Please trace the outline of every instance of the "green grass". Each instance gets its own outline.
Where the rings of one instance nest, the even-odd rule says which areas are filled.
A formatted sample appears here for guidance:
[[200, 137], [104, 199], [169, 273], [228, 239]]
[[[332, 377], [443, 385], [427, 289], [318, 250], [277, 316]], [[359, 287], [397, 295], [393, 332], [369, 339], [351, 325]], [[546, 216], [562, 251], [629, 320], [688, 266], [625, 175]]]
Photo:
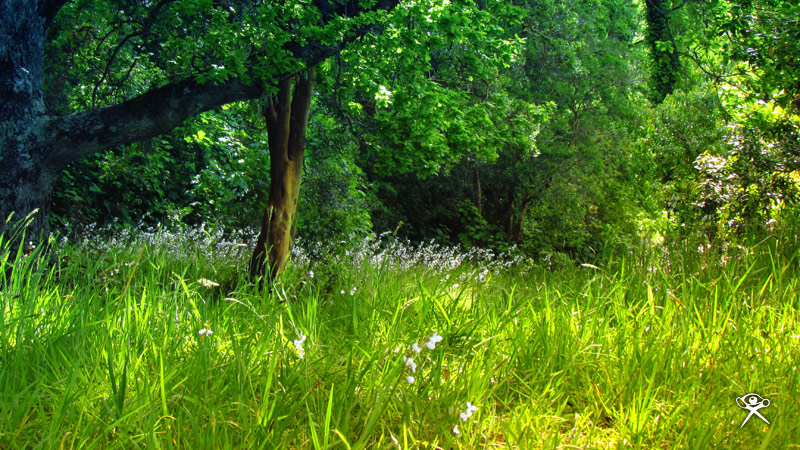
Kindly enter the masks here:
[[[40, 270], [36, 253], [12, 266], [6, 252], [0, 266], [0, 449], [215, 448], [519, 448], [523, 449], [630, 448], [799, 448], [800, 414], [797, 241], [775, 239], [723, 252], [636, 252], [592, 266], [510, 264], [490, 254], [466, 254], [442, 247], [376, 243], [314, 259], [302, 253], [272, 293], [258, 293], [242, 274], [246, 265], [245, 249], [204, 231], [179, 235], [160, 233], [65, 244], [56, 266]], [[771, 426], [754, 417], [740, 429], [747, 412], [737, 407], [735, 399], [751, 391], [771, 400], [771, 405], [761, 410]], [[412, 356], [417, 366], [412, 385], [402, 356]], [[432, 351], [423, 345], [435, 331], [444, 338]], [[479, 408], [465, 422], [459, 418], [469, 401]], [[304, 333], [303, 359], [293, 343]], [[410, 350], [415, 343], [423, 347], [419, 355]]]

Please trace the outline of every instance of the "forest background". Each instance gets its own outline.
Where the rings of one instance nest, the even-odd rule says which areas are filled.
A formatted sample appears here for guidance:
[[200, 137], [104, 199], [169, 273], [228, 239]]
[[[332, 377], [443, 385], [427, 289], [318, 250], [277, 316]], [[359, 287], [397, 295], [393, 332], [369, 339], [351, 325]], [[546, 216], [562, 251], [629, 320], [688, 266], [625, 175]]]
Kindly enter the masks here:
[[[533, 256], [559, 254], [580, 261], [645, 240], [692, 237], [700, 246], [790, 220], [797, 191], [798, 76], [796, 6], [789, 2], [651, 2], [597, 1], [571, 6], [545, 2], [405, 4], [382, 29], [343, 47], [318, 65], [307, 133], [306, 158], [295, 234], [307, 241], [338, 242], [389, 230], [409, 239], [505, 249], [513, 245]], [[51, 221], [63, 232], [75, 233], [87, 225], [141, 226], [213, 223], [232, 228], [256, 228], [269, 191], [267, 133], [256, 101], [217, 107], [156, 138], [99, 152], [69, 165], [53, 188]], [[59, 37], [47, 45], [47, 109], [62, 113], [118, 101], [186, 70], [177, 59], [187, 42], [166, 40], [157, 52], [141, 27], [149, 7], [135, 2], [110, 5], [75, 2], [54, 23]], [[225, 55], [229, 64], [209, 64], [202, 76], [224, 79], [236, 76], [237, 53]], [[202, 42], [213, 54], [226, 51], [215, 42]]]

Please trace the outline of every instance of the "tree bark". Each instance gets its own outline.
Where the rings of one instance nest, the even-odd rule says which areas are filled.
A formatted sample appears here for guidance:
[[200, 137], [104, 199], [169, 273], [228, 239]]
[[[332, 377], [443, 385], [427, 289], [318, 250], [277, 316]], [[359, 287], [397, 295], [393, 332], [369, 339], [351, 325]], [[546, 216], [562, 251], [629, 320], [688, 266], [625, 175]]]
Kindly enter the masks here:
[[0, 4], [0, 31], [0, 233], [7, 242], [12, 232], [28, 215], [37, 210], [30, 227], [34, 238], [42, 231], [46, 231], [49, 194], [57, 174], [41, 164], [41, 155], [46, 143], [38, 131], [41, 127], [45, 110], [43, 101], [44, 65], [44, 54], [43, 50], [46, 16], [39, 13], [36, 2], [17, 0], [3, 0]]
[[265, 100], [264, 116], [267, 126], [270, 161], [270, 189], [268, 205], [261, 222], [261, 231], [250, 264], [251, 276], [262, 285], [264, 281], [274, 281], [284, 269], [293, 245], [292, 231], [296, 214], [303, 168], [305, 137], [313, 88], [312, 84], [314, 72], [311, 68], [307, 74], [280, 82], [278, 94]]

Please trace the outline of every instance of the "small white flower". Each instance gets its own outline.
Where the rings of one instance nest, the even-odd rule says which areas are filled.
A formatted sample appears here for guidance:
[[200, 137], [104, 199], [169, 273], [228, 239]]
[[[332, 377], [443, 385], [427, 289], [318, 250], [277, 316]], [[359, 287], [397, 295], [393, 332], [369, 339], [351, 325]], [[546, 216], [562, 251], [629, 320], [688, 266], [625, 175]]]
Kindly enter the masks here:
[[415, 377], [413, 376], [407, 376], [406, 379], [409, 384], [414, 384], [415, 380]]
[[310, 270], [308, 272], [308, 277], [310, 278], [314, 278], [314, 272]]
[[211, 329], [207, 328], [203, 328], [197, 332], [199, 333], [197, 334], [209, 336], [213, 334], [213, 332]]
[[203, 278], [199, 278], [201, 279], [198, 279], [198, 283], [202, 286], [210, 289], [211, 288], [220, 286], [219, 283]]
[[461, 433], [459, 429], [457, 423], [452, 430], [455, 435], [460, 435]]
[[352, 287], [349, 293], [350, 296], [353, 296], [354, 295], [356, 291], [356, 287], [354, 287], [356, 286]]
[[340, 293], [341, 295], [345, 295], [345, 291], [343, 290], [341, 290]]
[[305, 342], [306, 338], [306, 337], [301, 330], [300, 334], [300, 338], [292, 341], [298, 353], [299, 358], [302, 359], [304, 358], [304, 352], [303, 343]]
[[436, 344], [442, 341], [444, 339], [438, 333], [434, 333], [428, 340], [425, 344], [426, 345], [428, 349], [433, 350], [435, 349]]
[[409, 357], [403, 356], [403, 360], [407, 368], [408, 366], [412, 373], [416, 372], [417, 365], [415, 361], [414, 361], [412, 357]]
[[421, 352], [421, 348], [418, 343], [414, 343], [412, 346], [412, 350], [416, 353], [418, 354]]

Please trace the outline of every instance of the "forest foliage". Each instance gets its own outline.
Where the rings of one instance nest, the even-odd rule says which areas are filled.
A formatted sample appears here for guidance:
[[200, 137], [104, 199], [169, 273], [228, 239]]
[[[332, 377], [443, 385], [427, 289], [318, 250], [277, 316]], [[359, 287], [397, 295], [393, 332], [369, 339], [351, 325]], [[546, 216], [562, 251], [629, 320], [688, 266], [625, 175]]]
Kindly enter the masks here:
[[[303, 239], [336, 241], [388, 231], [413, 239], [505, 249], [514, 246], [532, 255], [560, 254], [587, 261], [606, 251], [665, 239], [691, 239], [701, 245], [771, 228], [792, 212], [798, 193], [800, 105], [799, 6], [774, 0], [694, 2], [600, 0], [570, 4], [546, 0], [455, 2], [428, 1], [402, 3], [378, 19], [373, 31], [348, 44], [318, 66], [307, 137], [305, 173], [295, 233]], [[89, 223], [133, 225], [217, 223], [238, 228], [255, 227], [269, 187], [267, 139], [256, 101], [228, 104], [194, 117], [163, 136], [99, 153], [70, 165], [54, 188], [52, 222], [65, 232], [76, 232]], [[161, 11], [135, 1], [104, 2], [70, 2], [59, 14], [47, 52], [47, 108], [60, 112], [109, 103], [206, 67], [201, 77], [221, 80], [241, 76], [251, 52], [280, 52], [281, 28], [248, 23], [250, 3], [234, 2], [222, 10], [205, 1], [165, 2]], [[300, 35], [332, 43], [354, 25], [334, 21], [324, 30], [313, 25], [316, 8], [289, 1]], [[257, 14], [285, 14], [263, 4]], [[259, 48], [248, 47], [250, 42], [272, 42]], [[203, 54], [207, 60], [183, 56]]]

